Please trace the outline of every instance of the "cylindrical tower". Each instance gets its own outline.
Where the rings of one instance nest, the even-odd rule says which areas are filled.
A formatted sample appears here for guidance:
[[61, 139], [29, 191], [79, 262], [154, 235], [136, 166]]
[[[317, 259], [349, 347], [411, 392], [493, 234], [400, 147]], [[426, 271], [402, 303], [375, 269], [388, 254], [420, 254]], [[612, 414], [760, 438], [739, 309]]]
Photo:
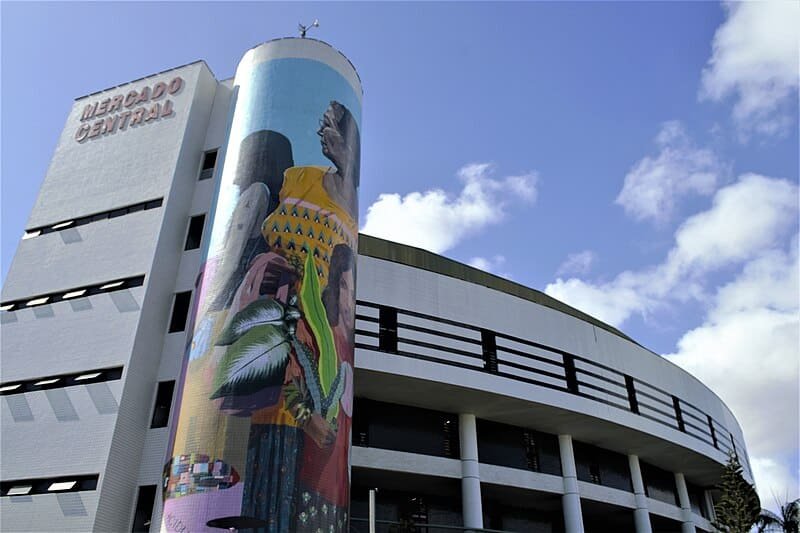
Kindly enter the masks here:
[[161, 531], [179, 532], [214, 531], [214, 527], [267, 531], [344, 531], [348, 529], [350, 428], [352, 411], [355, 289], [360, 141], [361, 89], [358, 75], [347, 59], [327, 44], [311, 39], [278, 39], [248, 50], [237, 68], [230, 128], [223, 158], [221, 176], [211, 216], [212, 230], [196, 301], [192, 339], [187, 348], [165, 474]]

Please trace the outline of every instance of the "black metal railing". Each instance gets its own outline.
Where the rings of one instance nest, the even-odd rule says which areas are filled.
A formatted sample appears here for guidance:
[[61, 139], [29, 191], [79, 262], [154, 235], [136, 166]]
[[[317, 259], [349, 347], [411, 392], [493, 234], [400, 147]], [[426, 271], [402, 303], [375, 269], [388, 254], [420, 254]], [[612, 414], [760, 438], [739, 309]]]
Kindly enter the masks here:
[[438, 317], [358, 300], [356, 322], [356, 347], [483, 372], [574, 395], [632, 413], [690, 436], [727, 454], [743, 450], [744, 446], [717, 420], [694, 405], [658, 387], [591, 359], [533, 341]]

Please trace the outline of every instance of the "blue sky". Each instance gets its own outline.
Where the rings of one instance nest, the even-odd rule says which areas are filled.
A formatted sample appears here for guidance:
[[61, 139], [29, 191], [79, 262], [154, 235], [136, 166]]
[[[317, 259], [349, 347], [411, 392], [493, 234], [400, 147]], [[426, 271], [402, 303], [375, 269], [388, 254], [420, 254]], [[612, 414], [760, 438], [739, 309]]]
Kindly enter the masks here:
[[[321, 21], [312, 34], [342, 50], [357, 67], [363, 82], [361, 227], [373, 234], [422, 246], [547, 292], [614, 324], [657, 353], [667, 356], [708, 383], [732, 408], [743, 425], [765, 504], [772, 501], [771, 491], [798, 497], [798, 312], [797, 259], [798, 209], [797, 4], [635, 3], [246, 3], [44, 4], [2, 2], [2, 20], [2, 274], [4, 279], [73, 98], [197, 59], [204, 59], [219, 79], [230, 78], [244, 50], [271, 38], [294, 34], [297, 22]], [[392, 222], [401, 211], [418, 222], [399, 231]]]

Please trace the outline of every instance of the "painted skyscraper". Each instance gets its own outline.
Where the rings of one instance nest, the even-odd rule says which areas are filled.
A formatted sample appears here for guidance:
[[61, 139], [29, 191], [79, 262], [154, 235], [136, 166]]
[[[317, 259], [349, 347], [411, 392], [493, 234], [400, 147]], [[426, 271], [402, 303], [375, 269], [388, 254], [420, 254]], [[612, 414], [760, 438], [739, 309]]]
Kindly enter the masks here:
[[165, 472], [163, 531], [203, 531], [213, 527], [256, 527], [261, 531], [346, 531], [348, 527], [349, 483], [349, 448], [353, 398], [353, 358], [360, 137], [361, 89], [357, 74], [346, 58], [324, 43], [308, 39], [280, 39], [249, 50], [239, 64], [233, 84], [234, 100], [227, 141], [217, 163], [222, 169], [211, 218], [211, 237], [205, 256], [178, 397], [178, 413]]

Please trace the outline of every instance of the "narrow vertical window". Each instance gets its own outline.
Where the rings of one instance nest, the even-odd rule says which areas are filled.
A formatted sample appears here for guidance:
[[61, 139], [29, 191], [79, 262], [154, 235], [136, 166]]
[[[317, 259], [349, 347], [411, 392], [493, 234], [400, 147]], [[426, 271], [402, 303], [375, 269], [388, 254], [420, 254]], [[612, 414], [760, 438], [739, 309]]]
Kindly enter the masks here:
[[217, 156], [217, 150], [212, 150], [205, 153], [203, 159], [202, 165], [199, 177], [199, 180], [209, 179], [213, 177], [213, 173], [215, 168]]
[[369, 447], [369, 429], [371, 421], [371, 403], [368, 401], [364, 401], [355, 396], [353, 406], [352, 439], [353, 446]]
[[184, 331], [186, 324], [188, 315], [191, 296], [191, 291], [185, 291], [187, 292], [176, 293], [175, 296], [169, 328], [169, 333]]
[[563, 358], [563, 362], [567, 386], [568, 391], [574, 394], [578, 394], [579, 391], [576, 368], [573, 356], [564, 353]]
[[674, 410], [677, 424], [679, 431], [686, 432], [684, 419], [683, 418], [682, 409], [680, 405], [680, 400], [676, 396], [672, 396]]
[[710, 415], [707, 415], [707, 421], [709, 429], [710, 434], [712, 439], [713, 445], [716, 449], [719, 449], [719, 445], [717, 439], [716, 432], [714, 427], [713, 420]]
[[195, 216], [191, 217], [189, 224], [185, 246], [184, 250], [193, 250], [199, 248], [201, 243], [205, 219], [205, 214]]
[[635, 385], [633, 377], [628, 375], [624, 375], [625, 382], [629, 405], [630, 410], [634, 413], [639, 414], [639, 408]]
[[489, 372], [496, 373], [498, 372], [497, 350], [495, 333], [487, 330], [481, 330], [481, 339], [484, 364], [484, 369]]
[[384, 351], [393, 352], [397, 351], [398, 338], [397, 331], [397, 309], [388, 307], [381, 306], [379, 310], [379, 350]]
[[529, 470], [538, 472], [540, 470], [538, 452], [535, 435], [532, 431], [524, 430], [523, 433], [523, 443], [525, 454], [526, 464]]
[[133, 532], [149, 532], [151, 524], [153, 508], [157, 489], [157, 485], [149, 485], [145, 486], [140, 486], [138, 492], [137, 497], [133, 524], [131, 530]]
[[175, 380], [169, 381], [159, 382], [156, 395], [151, 424], [151, 428], [157, 428], [166, 427], [168, 423], [173, 394], [175, 385]]
[[457, 425], [454, 423], [454, 419], [446, 415], [442, 418], [443, 452], [445, 457], [457, 457], [460, 453], [458, 437], [457, 433], [458, 429]]

